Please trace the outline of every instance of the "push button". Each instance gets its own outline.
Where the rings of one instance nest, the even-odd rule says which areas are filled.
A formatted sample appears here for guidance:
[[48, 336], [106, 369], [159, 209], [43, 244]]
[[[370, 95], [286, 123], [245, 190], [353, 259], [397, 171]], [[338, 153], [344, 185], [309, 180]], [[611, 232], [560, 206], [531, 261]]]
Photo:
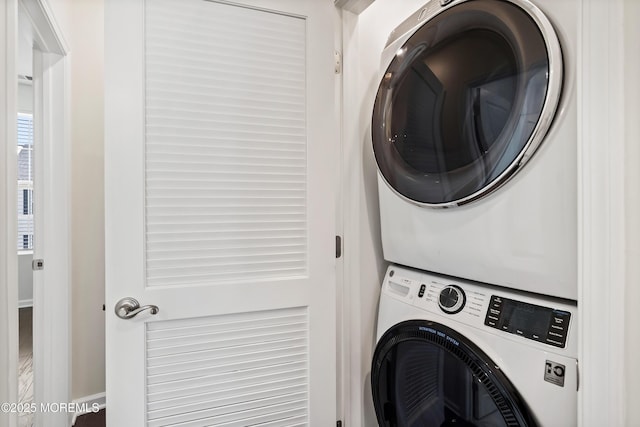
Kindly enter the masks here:
[[565, 344], [564, 341], [560, 341], [549, 338], [547, 338], [546, 341], [546, 343], [557, 347], [564, 347]]
[[559, 325], [563, 325], [568, 323], [570, 319], [571, 315], [571, 313], [563, 311], [554, 310], [553, 313], [553, 323]]
[[499, 322], [500, 317], [502, 312], [501, 311], [503, 300], [499, 296], [492, 295], [489, 302], [489, 307], [486, 314], [484, 323], [485, 325], [493, 328], [500, 329]]
[[426, 285], [424, 284], [422, 284], [420, 288], [418, 293], [418, 297], [421, 298], [424, 296], [426, 289]]
[[552, 331], [549, 331], [545, 340], [546, 343], [554, 346], [564, 348], [566, 343], [566, 335], [564, 332], [560, 333]]
[[560, 347], [565, 347], [568, 327], [570, 321], [571, 313], [564, 311], [554, 310], [552, 314], [550, 323], [545, 341], [548, 344]]

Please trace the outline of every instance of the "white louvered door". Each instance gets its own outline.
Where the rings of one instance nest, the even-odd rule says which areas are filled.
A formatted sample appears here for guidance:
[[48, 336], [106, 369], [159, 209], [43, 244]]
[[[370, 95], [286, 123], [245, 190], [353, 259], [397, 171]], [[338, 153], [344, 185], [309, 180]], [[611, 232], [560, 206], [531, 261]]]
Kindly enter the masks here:
[[[339, 140], [333, 59], [335, 13], [332, 0], [112, 0], [105, 3], [105, 125], [107, 392], [107, 426], [330, 426], [336, 422], [335, 198]], [[128, 320], [117, 317], [113, 307], [123, 297], [133, 297], [143, 305], [154, 304], [160, 309], [155, 316], [147, 310]]]

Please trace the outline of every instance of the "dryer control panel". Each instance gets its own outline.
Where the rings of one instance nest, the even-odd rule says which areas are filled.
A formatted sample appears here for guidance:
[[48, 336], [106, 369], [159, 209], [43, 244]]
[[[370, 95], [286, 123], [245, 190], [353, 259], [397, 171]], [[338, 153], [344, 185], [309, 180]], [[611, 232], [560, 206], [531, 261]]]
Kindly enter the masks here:
[[566, 343], [568, 329], [571, 316], [570, 312], [523, 302], [495, 295], [492, 295], [485, 319], [484, 324], [490, 327], [554, 346], [564, 348]]

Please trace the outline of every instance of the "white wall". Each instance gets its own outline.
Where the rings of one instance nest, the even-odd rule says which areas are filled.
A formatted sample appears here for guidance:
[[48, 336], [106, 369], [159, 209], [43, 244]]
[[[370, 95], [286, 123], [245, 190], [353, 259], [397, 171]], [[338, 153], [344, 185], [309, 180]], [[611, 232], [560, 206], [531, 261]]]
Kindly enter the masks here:
[[[19, 14], [18, 27], [19, 25], [18, 44], [18, 60], [17, 64], [18, 70], [18, 75], [27, 76], [32, 76], [33, 66], [33, 56], [32, 52], [33, 36], [31, 33], [31, 26], [25, 14]], [[19, 81], [20, 85], [19, 90], [18, 110], [20, 111], [21, 105], [21, 91], [23, 84]], [[32, 109], [32, 100], [27, 100], [30, 113]]]
[[637, 54], [637, 42], [640, 38], [640, 28], [637, 24], [640, 14], [640, 2], [633, 0], [625, 0], [624, 26], [625, 32], [625, 109], [627, 116], [625, 121], [626, 157], [625, 169], [627, 173], [626, 179], [630, 184], [625, 192], [627, 230], [626, 251], [626, 276], [627, 282], [625, 302], [625, 358], [624, 362], [626, 382], [624, 392], [625, 397], [626, 421], [629, 426], [640, 421], [640, 366], [638, 362], [638, 354], [640, 354], [640, 309], [640, 264], [638, 260], [640, 256], [640, 203], [640, 170], [637, 166], [640, 162], [640, 120], [640, 86], [638, 79], [640, 72], [640, 59]]
[[380, 223], [378, 210], [377, 171], [371, 145], [370, 128], [371, 114], [379, 80], [380, 66], [380, 56], [390, 32], [412, 13], [424, 4], [425, 0], [377, 0], [358, 16], [347, 12], [343, 14], [344, 60], [344, 127], [343, 132], [345, 160], [345, 184], [347, 188], [345, 196], [345, 282], [348, 290], [347, 325], [348, 340], [351, 345], [350, 356], [346, 363], [350, 372], [348, 396], [349, 405], [346, 424], [357, 426], [372, 426], [376, 424], [372, 401], [370, 383], [370, 366], [375, 343], [375, 331], [380, 286], [387, 263], [383, 260], [380, 236]]
[[71, 35], [69, 42], [71, 50], [71, 72], [72, 218], [72, 333], [72, 398], [76, 399], [105, 392], [105, 381], [104, 313], [101, 308], [104, 302], [104, 151], [103, 135], [104, 131], [103, 116], [104, 91], [103, 74], [104, 31], [103, 0], [74, 0], [69, 3]]
[[74, 2], [82, 1], [84, 0], [44, 0], [44, 3], [48, 3], [51, 8], [55, 17], [56, 21], [60, 28], [66, 41], [68, 42], [71, 36], [71, 7]]
[[18, 253], [18, 277], [19, 281], [18, 298], [20, 307], [24, 307], [31, 306], [33, 302], [33, 277], [32, 264], [33, 256], [31, 252], [26, 253]]
[[[18, 89], [18, 112], [23, 113], [27, 113], [31, 114], [33, 111], [33, 88], [31, 84], [20, 83]], [[31, 48], [28, 48], [29, 56], [31, 53]], [[21, 53], [23, 48], [20, 48]]]

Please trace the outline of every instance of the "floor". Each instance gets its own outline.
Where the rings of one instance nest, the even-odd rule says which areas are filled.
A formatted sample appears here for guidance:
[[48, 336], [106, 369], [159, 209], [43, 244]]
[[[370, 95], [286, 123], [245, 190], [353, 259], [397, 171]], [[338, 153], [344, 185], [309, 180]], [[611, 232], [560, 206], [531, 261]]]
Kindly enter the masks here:
[[[19, 368], [19, 403], [24, 404], [33, 402], [33, 324], [32, 319], [33, 311], [31, 307], [19, 309], [19, 360], [18, 364]], [[106, 410], [103, 409], [96, 413], [90, 413], [78, 417], [73, 427], [106, 427]], [[33, 422], [33, 418], [32, 414], [21, 414], [19, 417], [18, 427], [32, 427]]]
[[[33, 359], [32, 308], [28, 307], [19, 309], [19, 359], [18, 363], [19, 371], [19, 404], [30, 403], [33, 401]], [[20, 414], [18, 423], [19, 427], [31, 427], [33, 420], [32, 414]]]
[[99, 412], [86, 414], [78, 417], [73, 427], [106, 427], [106, 410], [102, 408]]

